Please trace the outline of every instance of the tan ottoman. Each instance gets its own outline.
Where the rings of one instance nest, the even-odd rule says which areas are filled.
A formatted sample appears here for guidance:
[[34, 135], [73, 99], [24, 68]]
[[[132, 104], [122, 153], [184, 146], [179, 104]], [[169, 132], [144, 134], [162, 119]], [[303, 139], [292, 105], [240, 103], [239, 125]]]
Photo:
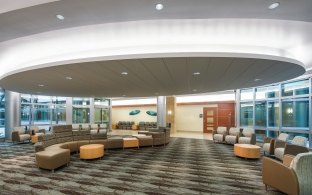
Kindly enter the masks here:
[[83, 159], [93, 159], [100, 158], [104, 156], [104, 145], [102, 144], [90, 144], [86, 145], [80, 146], [80, 158]]
[[251, 158], [253, 159], [260, 158], [260, 147], [256, 145], [246, 144], [235, 144], [234, 147], [234, 152], [235, 156], [237, 156], [245, 158]]
[[128, 148], [135, 147], [139, 148], [139, 142], [137, 138], [133, 137], [129, 138], [123, 138], [123, 148]]
[[37, 167], [45, 169], [53, 170], [51, 171], [54, 172], [54, 168], [55, 169], [63, 165], [65, 165], [69, 163], [70, 159], [70, 150], [66, 149], [53, 149], [42, 151], [36, 153], [36, 161]]

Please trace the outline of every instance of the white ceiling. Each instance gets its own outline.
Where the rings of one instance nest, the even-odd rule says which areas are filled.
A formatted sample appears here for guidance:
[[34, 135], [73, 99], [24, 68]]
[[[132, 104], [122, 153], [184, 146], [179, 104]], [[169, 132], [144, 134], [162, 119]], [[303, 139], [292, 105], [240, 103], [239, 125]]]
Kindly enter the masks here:
[[[100, 96], [119, 97], [123, 95], [130, 97], [138, 96], [175, 95], [209, 92], [262, 85], [294, 78], [301, 75], [312, 67], [312, 58], [309, 54], [312, 44], [312, 39], [310, 35], [312, 16], [312, 0], [281, 0], [281, 6], [274, 10], [266, 8], [274, 1], [268, 0], [263, 1], [257, 0], [173, 0], [161, 1], [164, 5], [164, 11], [155, 11], [155, 5], [159, 1], [127, 0], [73, 0], [53, 1], [35, 0], [20, 4], [16, 1], [0, 0], [0, 72], [5, 73], [0, 82], [0, 86], [6, 89], [26, 93], [71, 96]], [[232, 47], [239, 49], [255, 46], [264, 47], [256, 41], [259, 34], [259, 42], [269, 46], [280, 52], [275, 56], [290, 56], [299, 63], [280, 60], [246, 58], [246, 55], [233, 57], [230, 53], [225, 57], [201, 56], [192, 57], [188, 53], [187, 46], [183, 47], [184, 54], [174, 58], [165, 54], [156, 58], [140, 59], [124, 59], [109, 61], [102, 61], [79, 63], [72, 58], [65, 63], [58, 63], [60, 59], [53, 58], [49, 66], [41, 66], [41, 52], [32, 49], [25, 40], [31, 42], [40, 41], [41, 46], [45, 43], [42, 38], [58, 43], [59, 32], [71, 32], [74, 38], [80, 27], [88, 25], [93, 31], [97, 31], [97, 25], [136, 21], [163, 21], [178, 20], [181, 25], [181, 34], [171, 35], [179, 38], [185, 45], [190, 40], [183, 40], [183, 33], [190, 29], [183, 29], [184, 25], [192, 23], [196, 19], [208, 19], [213, 25], [207, 23], [203, 28], [210, 28], [210, 42], [202, 41], [213, 48], [211, 35], [215, 32], [217, 36], [222, 35], [215, 39], [219, 49], [222, 39], [228, 42], [233, 41]], [[236, 31], [241, 36], [235, 41], [235, 27], [237, 19], [245, 19], [239, 23], [244, 26], [244, 30]], [[58, 49], [54, 56], [60, 56], [75, 49]], [[7, 67], [13, 66], [12, 59], [21, 61], [14, 70]], [[54, 18], [57, 13], [65, 16], [65, 20], [61, 21]], [[170, 46], [173, 41], [169, 38], [165, 38], [166, 44]], [[140, 32], [149, 33], [147, 29], [138, 26]], [[119, 74], [125, 69], [129, 74], [124, 77]], [[119, 35], [118, 27], [109, 33]], [[224, 25], [217, 23], [215, 19], [225, 20]], [[73, 39], [72, 45], [79, 48], [79, 43]], [[33, 59], [27, 59], [24, 55], [26, 51]], [[277, 37], [282, 37], [282, 43], [276, 43]], [[199, 76], [192, 75], [194, 71], [202, 72]], [[245, 38], [243, 45], [239, 45], [241, 37]], [[70, 80], [63, 79], [68, 75], [74, 78]], [[83, 51], [82, 55], [92, 50], [91, 46], [87, 51]], [[71, 44], [66, 43], [61, 47], [66, 48]], [[178, 41], [174, 40], [175, 46], [180, 45]], [[259, 19], [257, 23], [249, 21]], [[24, 50], [13, 50], [17, 48], [24, 48]], [[195, 44], [200, 45], [200, 39]], [[142, 38], [139, 33], [137, 39]], [[230, 41], [227, 37], [234, 37]], [[256, 82], [257, 77], [262, 80]], [[38, 84], [45, 84], [40, 88]], [[107, 46], [105, 41], [102, 46]], [[255, 27], [258, 23], [260, 28]]]

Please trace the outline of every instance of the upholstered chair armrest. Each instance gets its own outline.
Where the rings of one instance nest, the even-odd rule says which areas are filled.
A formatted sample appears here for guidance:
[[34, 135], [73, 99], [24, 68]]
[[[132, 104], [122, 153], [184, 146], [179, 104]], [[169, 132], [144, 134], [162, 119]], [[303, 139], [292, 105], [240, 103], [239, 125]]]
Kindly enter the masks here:
[[284, 155], [287, 154], [293, 155], [295, 156], [300, 153], [310, 152], [309, 151], [309, 149], [307, 147], [295, 145], [287, 143], [285, 147]]
[[287, 194], [298, 194], [299, 192], [299, 187], [296, 175], [294, 171], [290, 168], [284, 165], [280, 162], [274, 159], [272, 159], [267, 157], [263, 157], [262, 166], [262, 176], [263, 182], [264, 184], [275, 188]]
[[285, 148], [286, 142], [281, 140], [276, 140], [275, 143], [275, 148]]
[[14, 142], [15, 141], [19, 142], [20, 141], [19, 132], [17, 131], [12, 131], [12, 141]]
[[251, 139], [250, 144], [251, 144], [255, 145], [256, 143], [256, 134], [252, 134], [251, 137]]

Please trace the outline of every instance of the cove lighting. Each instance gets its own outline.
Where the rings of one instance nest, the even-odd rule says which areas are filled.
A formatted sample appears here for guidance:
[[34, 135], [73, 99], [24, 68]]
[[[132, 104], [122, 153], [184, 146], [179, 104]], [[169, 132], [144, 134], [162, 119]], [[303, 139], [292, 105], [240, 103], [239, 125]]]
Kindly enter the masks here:
[[64, 20], [66, 18], [62, 15], [58, 14], [56, 15], [57, 19], [62, 20]]
[[164, 6], [162, 5], [164, 4], [159, 4], [161, 3], [157, 4], [156, 4], [155, 8], [157, 8], [155, 9], [159, 11], [162, 10]]
[[270, 4], [268, 8], [272, 10], [273, 9], [277, 8], [280, 4], [279, 2], [274, 2], [276, 3], [272, 3], [271, 6]]

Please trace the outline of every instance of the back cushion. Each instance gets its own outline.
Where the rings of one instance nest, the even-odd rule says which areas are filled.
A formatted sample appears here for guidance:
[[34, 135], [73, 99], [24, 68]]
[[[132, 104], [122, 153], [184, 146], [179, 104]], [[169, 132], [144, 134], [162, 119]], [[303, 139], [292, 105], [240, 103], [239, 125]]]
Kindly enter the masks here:
[[289, 135], [285, 133], [281, 133], [278, 137], [277, 139], [279, 140], [286, 141], [287, 141], [287, 140], [289, 136]]
[[39, 129], [38, 126], [30, 126], [30, 131], [34, 130], [35, 133], [39, 133]]
[[226, 132], [226, 127], [221, 126], [217, 128], [217, 132], [218, 134], [222, 134]]
[[242, 133], [244, 133], [242, 134], [246, 137], [251, 137], [252, 135], [253, 133], [254, 135], [254, 130], [250, 128], [244, 128]]
[[304, 146], [305, 147], [307, 143], [307, 138], [305, 137], [299, 136], [295, 136], [293, 140], [290, 142], [295, 145]]
[[106, 129], [107, 128], [107, 124], [100, 124], [100, 129]]
[[14, 131], [18, 131], [20, 135], [21, 134], [25, 134], [25, 130], [24, 127], [14, 127]]
[[238, 135], [239, 131], [239, 128], [231, 127], [229, 131], [229, 134], [234, 136]]
[[94, 129], [92, 130], [97, 129], [98, 129], [98, 124], [91, 124], [91, 129]]

